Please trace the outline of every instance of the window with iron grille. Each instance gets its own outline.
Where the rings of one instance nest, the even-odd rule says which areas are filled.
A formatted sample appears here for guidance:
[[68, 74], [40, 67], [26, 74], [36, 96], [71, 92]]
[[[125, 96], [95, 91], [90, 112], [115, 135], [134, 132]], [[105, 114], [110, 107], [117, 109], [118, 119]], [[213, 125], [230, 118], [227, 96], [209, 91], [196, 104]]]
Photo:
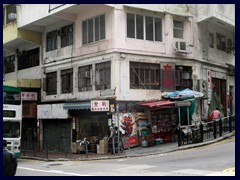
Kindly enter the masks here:
[[176, 86], [176, 90], [182, 90], [186, 88], [190, 88], [191, 90], [192, 86], [192, 77], [191, 79], [192, 73], [192, 67], [188, 66], [175, 66], [175, 72], [176, 82], [175, 80]]
[[79, 67], [78, 74], [78, 88], [79, 92], [87, 91], [91, 91], [92, 89], [92, 65], [88, 65], [88, 66]]
[[46, 50], [47, 52], [53, 50], [57, 49], [57, 40], [58, 32], [59, 31], [55, 30], [54, 31], [47, 33], [46, 38]]
[[10, 73], [15, 71], [15, 55], [10, 55], [12, 56], [4, 57], [4, 73], [7, 74], [5, 73]]
[[161, 18], [146, 16], [136, 14], [128, 13], [127, 14], [127, 37], [130, 38], [140, 39], [144, 40], [155, 41], [162, 41], [162, 20]]
[[87, 44], [99, 41], [105, 39], [105, 15], [101, 15], [84, 21], [82, 23], [82, 34], [83, 44]]
[[61, 92], [62, 94], [67, 93], [72, 93], [73, 91], [73, 69], [71, 68], [72, 69], [62, 70], [61, 73]]
[[184, 23], [180, 21], [175, 21], [174, 19], [173, 23], [174, 22], [173, 32], [173, 36], [174, 38], [178, 38], [183, 39], [184, 25]]
[[24, 69], [32, 67], [39, 66], [39, 60], [40, 56], [39, 52], [39, 48], [37, 48], [27, 51], [23, 51], [18, 53], [18, 70]]
[[16, 13], [16, 4], [10, 4], [12, 5], [8, 5], [6, 8], [6, 15], [7, 13], [6, 24], [7, 24], [11, 22], [16, 20], [16, 19], [11, 17], [11, 15], [17, 14]]
[[130, 88], [133, 89], [160, 89], [160, 64], [144, 63], [134, 62], [130, 62]]
[[46, 76], [46, 94], [49, 95], [56, 95], [57, 93], [57, 72], [50, 72], [52, 73], [47, 73]]
[[218, 50], [226, 51], [226, 36], [225, 36], [221, 34], [217, 33], [216, 35], [217, 47]]
[[62, 48], [73, 44], [73, 25], [67, 25], [69, 26], [62, 27], [61, 30], [61, 46]]
[[95, 80], [95, 84], [96, 90], [100, 90], [109, 89], [111, 88], [111, 62], [106, 62], [102, 63], [96, 64], [95, 76], [96, 78]]

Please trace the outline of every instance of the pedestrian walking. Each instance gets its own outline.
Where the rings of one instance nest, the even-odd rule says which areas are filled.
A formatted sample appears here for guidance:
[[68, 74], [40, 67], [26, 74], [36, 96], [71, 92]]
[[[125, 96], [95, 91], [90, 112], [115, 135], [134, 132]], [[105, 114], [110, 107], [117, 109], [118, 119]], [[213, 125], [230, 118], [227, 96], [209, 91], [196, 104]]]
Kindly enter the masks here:
[[14, 154], [7, 149], [7, 142], [4, 138], [3, 140], [3, 175], [6, 176], [15, 176], [17, 168], [17, 160]]
[[210, 121], [216, 120], [221, 118], [220, 108], [219, 110], [218, 106], [215, 110], [213, 110], [209, 117]]

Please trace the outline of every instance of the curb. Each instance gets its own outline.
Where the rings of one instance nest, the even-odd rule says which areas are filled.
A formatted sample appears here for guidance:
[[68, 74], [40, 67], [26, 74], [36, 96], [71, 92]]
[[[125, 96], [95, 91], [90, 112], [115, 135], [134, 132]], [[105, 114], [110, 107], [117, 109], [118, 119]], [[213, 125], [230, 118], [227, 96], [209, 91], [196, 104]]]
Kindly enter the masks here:
[[24, 159], [30, 159], [44, 161], [85, 161], [98, 160], [117, 159], [124, 158], [139, 157], [155, 155], [163, 154], [172, 152], [195, 148], [204, 146], [218, 142], [229, 138], [236, 135], [234, 130], [233, 132], [209, 141], [198, 143], [188, 145], [180, 146], [182, 147], [177, 147], [173, 149], [159, 152], [149, 153], [139, 154], [133, 155], [135, 154], [130, 155], [124, 154], [126, 155], [112, 156], [97, 157], [91, 158], [77, 158], [75, 159], [63, 158], [49, 159], [45, 158], [35, 157], [23, 156], [19, 158]]

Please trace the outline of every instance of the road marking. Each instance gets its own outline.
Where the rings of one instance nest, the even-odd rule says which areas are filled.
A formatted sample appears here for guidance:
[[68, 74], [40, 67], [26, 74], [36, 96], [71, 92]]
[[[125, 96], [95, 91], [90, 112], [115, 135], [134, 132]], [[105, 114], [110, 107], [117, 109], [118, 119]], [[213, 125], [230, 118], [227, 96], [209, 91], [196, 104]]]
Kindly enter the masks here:
[[235, 176], [235, 167], [230, 167], [232, 168], [228, 168], [223, 171], [224, 173], [229, 174], [234, 174]]
[[170, 172], [178, 174], [192, 175], [201, 176], [199, 175], [206, 176], [230, 176], [232, 175], [228, 174], [218, 171], [201, 170], [198, 169], [183, 169], [179, 170], [173, 171]]
[[84, 174], [71, 173], [58, 170], [43, 170], [30, 168], [24, 167], [18, 167], [18, 169], [22, 169], [31, 171], [42, 172], [50, 173], [61, 174], [65, 175], [80, 176], [92, 176], [94, 175]]

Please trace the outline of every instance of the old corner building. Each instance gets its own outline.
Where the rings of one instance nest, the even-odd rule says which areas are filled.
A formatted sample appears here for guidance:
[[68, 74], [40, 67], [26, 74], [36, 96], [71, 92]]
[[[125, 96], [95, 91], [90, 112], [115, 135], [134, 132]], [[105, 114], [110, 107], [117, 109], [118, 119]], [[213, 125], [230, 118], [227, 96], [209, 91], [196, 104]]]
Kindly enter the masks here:
[[[108, 134], [109, 126], [113, 125], [120, 114], [127, 122], [131, 115], [138, 113], [144, 113], [149, 122], [153, 123], [155, 117], [163, 116], [163, 112], [159, 110], [151, 112], [137, 105], [142, 102], [152, 102], [161, 100], [165, 92], [180, 90], [187, 88], [205, 93], [204, 99], [198, 101], [192, 118], [195, 122], [208, 118], [209, 111], [219, 106], [225, 116], [235, 113], [235, 6], [231, 4], [101, 4], [4, 4], [3, 46], [4, 52], [4, 83], [23, 88], [23, 124], [22, 143], [25, 148], [32, 148], [34, 142], [40, 150], [46, 147], [53, 151], [71, 151], [74, 142], [85, 137], [97, 137], [101, 139]], [[172, 113], [170, 109], [168, 115]]]

